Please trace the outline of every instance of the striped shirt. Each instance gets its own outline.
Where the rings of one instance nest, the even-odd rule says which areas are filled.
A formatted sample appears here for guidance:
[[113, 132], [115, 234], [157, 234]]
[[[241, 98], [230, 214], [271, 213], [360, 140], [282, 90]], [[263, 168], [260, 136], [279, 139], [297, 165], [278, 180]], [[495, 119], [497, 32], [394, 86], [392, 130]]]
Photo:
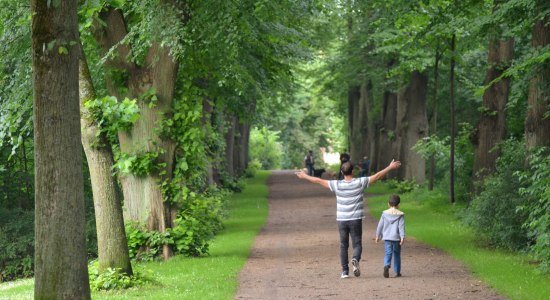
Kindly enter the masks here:
[[363, 190], [369, 185], [369, 177], [361, 177], [359, 178], [354, 178], [350, 181], [340, 180], [332, 180], [328, 181], [330, 190], [336, 194], [337, 206], [337, 221], [346, 221], [360, 219], [364, 218], [363, 207]]

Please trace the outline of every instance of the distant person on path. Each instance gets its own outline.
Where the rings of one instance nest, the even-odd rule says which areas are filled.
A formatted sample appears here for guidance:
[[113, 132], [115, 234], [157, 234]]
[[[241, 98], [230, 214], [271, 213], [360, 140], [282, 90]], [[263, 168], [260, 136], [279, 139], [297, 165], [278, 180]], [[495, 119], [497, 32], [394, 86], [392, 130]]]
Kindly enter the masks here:
[[398, 195], [392, 195], [389, 200], [388, 205], [390, 208], [383, 212], [376, 231], [376, 236], [375, 240], [377, 244], [380, 239], [384, 240], [385, 253], [384, 260], [383, 276], [388, 279], [389, 275], [389, 270], [391, 266], [392, 255], [394, 262], [394, 270], [396, 274], [396, 277], [401, 277], [401, 246], [403, 245], [405, 236], [405, 224], [404, 213], [398, 209], [400, 203], [400, 199]]
[[370, 161], [366, 156], [361, 160], [360, 161], [360, 167], [361, 169], [359, 177], [364, 177], [368, 176], [369, 166], [370, 168]]
[[344, 179], [344, 175], [342, 171], [342, 165], [346, 162], [350, 161], [350, 155], [347, 153], [344, 153], [340, 154], [340, 168], [338, 176], [338, 180], [342, 180]]
[[305, 156], [304, 161], [305, 167], [306, 167], [308, 171], [308, 175], [313, 176], [314, 176], [314, 159], [312, 150], [309, 150], [308, 154]]
[[341, 278], [349, 278], [349, 263], [348, 259], [349, 237], [351, 236], [353, 248], [353, 254], [351, 262], [353, 267], [353, 272], [356, 277], [360, 276], [360, 272], [359, 263], [361, 259], [362, 247], [362, 219], [364, 218], [363, 203], [363, 190], [370, 185], [381, 179], [392, 170], [399, 168], [402, 163], [392, 160], [388, 167], [369, 177], [352, 178], [353, 164], [348, 161], [342, 164], [341, 170], [344, 175], [344, 180], [326, 180], [308, 175], [303, 172], [296, 172], [297, 177], [308, 180], [310, 182], [319, 184], [331, 190], [336, 195], [337, 209], [337, 220], [340, 238], [340, 260], [342, 268]]

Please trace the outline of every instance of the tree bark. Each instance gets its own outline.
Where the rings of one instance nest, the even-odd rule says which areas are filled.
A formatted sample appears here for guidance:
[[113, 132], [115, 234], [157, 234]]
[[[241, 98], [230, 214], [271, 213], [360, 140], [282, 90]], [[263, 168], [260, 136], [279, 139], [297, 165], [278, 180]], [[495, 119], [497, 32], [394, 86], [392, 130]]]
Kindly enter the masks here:
[[[550, 68], [550, 64], [548, 61], [536, 67], [535, 75], [531, 79], [529, 84], [528, 99], [528, 108], [525, 123], [525, 127], [526, 147], [530, 149], [541, 146], [550, 146], [550, 117], [548, 117], [550, 109], [550, 94], [549, 90]], [[550, 19], [547, 14], [544, 19], [538, 20], [534, 25], [532, 33], [532, 47], [536, 49], [540, 49], [546, 46], [550, 43]], [[542, 11], [548, 1], [538, 0], [537, 5], [538, 11]]]
[[[380, 133], [380, 153], [377, 166], [378, 171], [382, 169], [390, 163], [392, 159], [398, 159], [399, 157], [397, 143], [397, 134], [396, 130], [397, 120], [397, 101], [398, 97], [396, 93], [389, 91], [385, 91], [383, 97], [382, 126]], [[388, 178], [395, 177], [395, 172], [388, 173]]]
[[132, 271], [124, 225], [122, 207], [122, 194], [114, 177], [111, 169], [114, 163], [111, 145], [104, 134], [99, 134], [100, 130], [85, 106], [86, 101], [96, 99], [95, 90], [84, 53], [82, 52], [79, 62], [79, 77], [82, 143], [87, 159], [89, 167], [95, 212], [98, 248], [98, 268], [100, 272], [104, 271], [108, 268], [120, 269], [125, 273], [131, 275]]
[[361, 151], [362, 145], [361, 147], [360, 130], [359, 109], [359, 105], [361, 96], [360, 87], [356, 86], [352, 86], [348, 92], [348, 125], [349, 145], [351, 161], [353, 162], [357, 161]]
[[77, 0], [71, 0], [56, 2], [31, 0], [34, 110], [35, 171], [35, 280], [34, 295], [35, 299], [90, 299], [87, 266], [85, 230], [85, 207], [83, 191], [82, 156], [78, 93], [78, 48], [71, 43], [78, 42]]
[[[108, 91], [120, 99], [124, 97], [137, 98], [151, 89], [155, 89], [157, 100], [153, 107], [146, 101], [138, 101], [138, 106], [140, 110], [140, 117], [129, 132], [119, 132], [119, 138], [121, 151], [132, 155], [138, 153], [163, 151], [159, 156], [158, 163], [164, 163], [163, 176], [154, 173], [141, 177], [131, 174], [120, 177], [124, 194], [124, 216], [126, 220], [145, 223], [148, 229], [163, 232], [169, 227], [173, 226], [173, 218], [176, 209], [164, 201], [160, 185], [163, 180], [170, 179], [172, 175], [175, 151], [175, 144], [172, 140], [160, 136], [156, 128], [171, 112], [178, 66], [168, 49], [161, 46], [158, 41], [153, 41], [151, 46], [148, 50], [144, 65], [141, 67], [125, 59], [130, 51], [128, 45], [118, 43], [127, 35], [125, 22], [122, 13], [115, 9], [110, 8], [100, 14], [101, 19], [108, 25], [95, 33], [98, 42], [106, 52], [116, 45], [115, 51], [117, 55], [107, 63], [107, 67], [125, 71], [129, 78], [123, 84], [127, 93], [123, 93], [113, 80], [107, 79]], [[172, 255], [171, 249], [166, 245], [163, 249], [163, 255], [165, 259]]]
[[[510, 88], [510, 78], [503, 78], [498, 82], [490, 86], [485, 92], [483, 96], [483, 109], [477, 129], [477, 136], [478, 138], [475, 149], [473, 170], [475, 178], [480, 180], [495, 170], [497, 158], [500, 156], [500, 152], [497, 148], [499, 143], [505, 138], [505, 107], [508, 99]], [[488, 60], [489, 68], [486, 73], [485, 84], [488, 84], [500, 76], [506, 69], [513, 58], [513, 52], [514, 44], [511, 38], [504, 41], [499, 40], [498, 36], [492, 38], [489, 43], [488, 56]]]
[[427, 76], [414, 70], [411, 76], [409, 85], [399, 93], [397, 107], [397, 126], [399, 150], [399, 158], [403, 163], [399, 173], [400, 179], [414, 180], [418, 183], [422, 183], [425, 179], [425, 162], [423, 158], [412, 149], [416, 142], [426, 136], [428, 129], [428, 124], [426, 112], [427, 87], [428, 81]]
[[[432, 103], [432, 110], [431, 127], [430, 131], [432, 136], [436, 136], [437, 132], [437, 120], [438, 88], [439, 66], [440, 54], [439, 49], [437, 49], [435, 54], [434, 75], [434, 83]], [[435, 178], [435, 155], [430, 156], [429, 182], [428, 190], [433, 190]]]
[[455, 202], [455, 191], [454, 187], [455, 181], [455, 171], [454, 173], [455, 165], [455, 140], [456, 134], [455, 109], [454, 94], [455, 90], [454, 86], [455, 82], [454, 78], [455, 58], [456, 35], [453, 33], [451, 40], [451, 47], [450, 76], [450, 98], [451, 122], [450, 161], [450, 202], [453, 203]]
[[226, 147], [225, 152], [225, 156], [226, 160], [225, 162], [226, 172], [231, 178], [235, 177], [234, 162], [235, 140], [235, 133], [236, 121], [234, 116], [228, 115], [226, 121], [227, 130], [225, 134]]

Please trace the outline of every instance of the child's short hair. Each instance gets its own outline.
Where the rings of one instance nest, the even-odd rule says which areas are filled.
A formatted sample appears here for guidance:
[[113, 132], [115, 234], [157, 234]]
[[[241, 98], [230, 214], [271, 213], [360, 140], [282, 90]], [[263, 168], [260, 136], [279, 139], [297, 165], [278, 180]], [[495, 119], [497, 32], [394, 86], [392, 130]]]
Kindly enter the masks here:
[[348, 162], [344, 162], [341, 167], [341, 170], [344, 175], [351, 175], [353, 170], [353, 164], [351, 162], [347, 161]]
[[395, 207], [399, 205], [400, 203], [400, 197], [397, 195], [391, 195], [389, 200], [388, 202], [391, 207]]

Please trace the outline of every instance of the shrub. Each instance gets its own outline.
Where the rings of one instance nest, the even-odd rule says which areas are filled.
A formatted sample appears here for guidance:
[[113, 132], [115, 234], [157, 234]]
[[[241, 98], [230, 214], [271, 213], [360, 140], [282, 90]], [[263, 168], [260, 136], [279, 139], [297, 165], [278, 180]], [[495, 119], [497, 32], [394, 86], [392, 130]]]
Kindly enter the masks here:
[[155, 259], [162, 251], [163, 245], [171, 245], [176, 253], [191, 256], [198, 256], [208, 254], [209, 242], [222, 227], [222, 218], [224, 214], [223, 205], [223, 199], [227, 196], [227, 192], [219, 192], [215, 195], [200, 195], [190, 192], [183, 201], [179, 202], [180, 210], [175, 221], [175, 226], [163, 233], [155, 231], [149, 231], [142, 225], [134, 223], [127, 223], [126, 228], [130, 257], [139, 260], [146, 261]]
[[387, 181], [388, 186], [390, 189], [394, 189], [400, 194], [407, 193], [417, 189], [421, 186], [418, 184], [413, 180], [404, 180], [400, 181], [395, 179], [390, 179], [388, 180]]
[[278, 132], [271, 131], [265, 128], [258, 129], [254, 128], [250, 134], [250, 154], [251, 160], [258, 160], [261, 164], [262, 169], [277, 169], [281, 168], [282, 156], [282, 147], [279, 141], [279, 137]]
[[515, 140], [509, 140], [502, 143], [502, 153], [497, 162], [496, 172], [492, 175], [485, 178], [481, 188], [481, 193], [473, 199], [465, 219], [477, 232], [487, 239], [490, 244], [494, 246], [506, 248], [512, 250], [518, 250], [527, 249], [532, 239], [528, 238], [527, 229], [522, 225], [527, 221], [528, 213], [526, 210], [517, 210], [518, 207], [528, 205], [527, 198], [519, 193], [520, 189], [525, 187], [525, 184], [521, 182], [518, 176], [514, 176], [515, 172], [519, 170], [523, 170], [525, 165], [525, 152], [523, 142]]
[[518, 213], [527, 214], [527, 218], [522, 227], [528, 231], [529, 238], [535, 242], [531, 247], [533, 253], [540, 261], [540, 270], [546, 273], [550, 272], [550, 148], [541, 148], [535, 150], [529, 158], [529, 166], [528, 170], [523, 172], [519, 171], [516, 174], [525, 187], [519, 190], [520, 195], [527, 198], [526, 204], [522, 205], [517, 208]]
[[258, 170], [260, 170], [262, 166], [258, 159], [254, 159], [250, 161], [246, 170], [245, 171], [245, 175], [247, 178], [251, 178], [255, 176]]
[[34, 238], [34, 211], [26, 211], [19, 209], [8, 210], [0, 207], [0, 282], [12, 280], [19, 277], [29, 277], [33, 275]]
[[126, 289], [138, 285], [142, 284], [146, 281], [144, 277], [139, 272], [134, 269], [134, 275], [128, 275], [122, 272], [118, 269], [109, 268], [103, 272], [100, 273], [98, 269], [98, 261], [91, 261], [88, 266], [89, 279], [90, 287], [92, 291], [106, 290], [111, 290]]

